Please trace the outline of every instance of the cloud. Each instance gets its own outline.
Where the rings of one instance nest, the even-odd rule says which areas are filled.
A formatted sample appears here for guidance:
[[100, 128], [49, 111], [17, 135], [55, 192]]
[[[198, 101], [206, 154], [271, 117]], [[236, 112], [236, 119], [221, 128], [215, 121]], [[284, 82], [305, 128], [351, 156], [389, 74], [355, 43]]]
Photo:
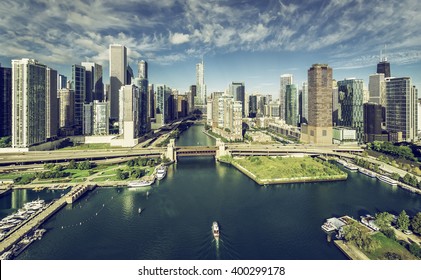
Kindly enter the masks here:
[[169, 39], [171, 43], [175, 45], [182, 44], [189, 42], [190, 38], [190, 35], [182, 33], [177, 33], [171, 34], [170, 32], [170, 39]]

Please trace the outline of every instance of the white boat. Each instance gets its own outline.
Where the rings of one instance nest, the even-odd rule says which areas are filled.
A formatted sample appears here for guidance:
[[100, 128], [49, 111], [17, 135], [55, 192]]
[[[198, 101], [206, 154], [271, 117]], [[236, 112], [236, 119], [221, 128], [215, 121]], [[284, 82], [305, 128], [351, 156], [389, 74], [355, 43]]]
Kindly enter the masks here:
[[128, 187], [132, 188], [137, 187], [144, 187], [152, 185], [155, 182], [152, 180], [140, 180], [136, 181], [132, 181], [128, 183]]
[[219, 239], [220, 234], [219, 230], [219, 226], [217, 222], [215, 220], [212, 225], [212, 232], [215, 239]]
[[46, 229], [39, 229], [35, 230], [33, 237], [36, 239], [40, 240], [45, 232], [46, 232]]
[[379, 175], [378, 177], [377, 175], [377, 179], [378, 179], [383, 182], [384, 182], [393, 186], [395, 186], [399, 183], [397, 181], [392, 179], [388, 177], [383, 175]]
[[8, 230], [12, 228], [16, 227], [16, 224], [3, 224], [0, 226], [0, 230]]
[[363, 168], [358, 168], [358, 170], [359, 172], [372, 178], [376, 178], [376, 174], [375, 173]]
[[138, 209], [138, 213], [141, 214], [142, 210], [142, 208], [140, 206]]
[[167, 167], [165, 166], [161, 166], [157, 168], [156, 177], [159, 180], [163, 179], [166, 175], [167, 171]]

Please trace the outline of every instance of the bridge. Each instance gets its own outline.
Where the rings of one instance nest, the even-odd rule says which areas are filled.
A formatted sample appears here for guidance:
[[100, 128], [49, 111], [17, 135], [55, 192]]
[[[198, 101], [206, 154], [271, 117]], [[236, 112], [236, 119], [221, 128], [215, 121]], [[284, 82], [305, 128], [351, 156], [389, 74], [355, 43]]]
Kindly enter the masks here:
[[87, 160], [94, 161], [105, 160], [107, 161], [118, 160], [122, 161], [128, 158], [139, 157], [160, 157], [165, 156], [174, 162], [179, 158], [184, 157], [196, 157], [209, 156], [217, 158], [227, 155], [234, 156], [290, 156], [303, 154], [311, 156], [326, 155], [353, 158], [357, 154], [362, 153], [363, 149], [357, 146], [324, 145], [326, 146], [302, 145], [295, 144], [289, 145], [274, 144], [266, 145], [262, 145], [230, 143], [228, 144], [218, 140], [215, 146], [176, 146], [173, 138], [167, 147], [155, 148], [124, 148], [96, 150], [67, 150], [22, 152], [10, 154], [0, 154], [0, 165], [7, 166], [25, 164], [39, 164], [63, 162], [67, 162], [71, 160], [80, 161]]

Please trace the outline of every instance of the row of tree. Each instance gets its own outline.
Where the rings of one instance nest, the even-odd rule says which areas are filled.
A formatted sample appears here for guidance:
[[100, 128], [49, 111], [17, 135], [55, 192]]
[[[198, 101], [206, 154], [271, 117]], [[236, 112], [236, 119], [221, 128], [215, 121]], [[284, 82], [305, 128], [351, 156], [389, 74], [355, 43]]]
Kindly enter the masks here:
[[128, 171], [124, 171], [120, 169], [117, 169], [116, 174], [117, 181], [118, 180], [125, 180], [129, 178], [138, 179], [144, 176], [145, 174], [145, 170], [143, 169], [137, 168], [133, 168]]
[[[411, 219], [407, 214], [405, 210], [401, 210], [403, 211], [398, 215], [396, 222], [396, 225], [398, 229], [403, 230], [407, 230], [411, 228], [413, 232], [414, 232], [421, 235], [421, 212], [419, 212]], [[394, 219], [393, 215], [387, 212], [382, 212], [375, 215], [376, 220], [375, 221], [376, 225], [382, 230], [384, 230], [390, 228], [391, 224]]]
[[413, 161], [417, 161], [417, 159], [414, 155], [411, 148], [407, 146], [396, 146], [389, 142], [385, 142], [375, 141], [367, 144], [367, 148], [375, 151], [387, 154], [392, 156], [410, 160]]
[[152, 167], [162, 162], [162, 160], [160, 157], [154, 158], [147, 158], [137, 157], [139, 158], [129, 160], [126, 164], [128, 167], [141, 166], [148, 166]]
[[370, 235], [368, 231], [365, 230], [359, 223], [354, 220], [352, 220], [349, 224], [343, 227], [343, 236], [345, 240], [349, 242], [350, 241], [354, 242], [359, 248], [368, 252], [372, 252], [378, 248], [380, 247], [380, 246], [379, 242]]

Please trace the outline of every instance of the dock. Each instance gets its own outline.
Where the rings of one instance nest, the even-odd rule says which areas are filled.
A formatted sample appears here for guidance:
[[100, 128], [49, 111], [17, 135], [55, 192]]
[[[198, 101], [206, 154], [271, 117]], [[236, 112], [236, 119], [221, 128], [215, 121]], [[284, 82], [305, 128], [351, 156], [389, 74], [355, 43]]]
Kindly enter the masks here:
[[4, 253], [5, 251], [10, 250], [12, 246], [18, 242], [26, 235], [32, 231], [38, 228], [43, 223], [57, 212], [66, 205], [74, 202], [89, 190], [93, 190], [97, 185], [80, 185], [75, 187], [68, 193], [62, 197], [52, 202], [49, 206], [39, 213], [35, 215], [28, 220], [23, 223], [18, 227], [9, 233], [0, 243], [0, 254]]

